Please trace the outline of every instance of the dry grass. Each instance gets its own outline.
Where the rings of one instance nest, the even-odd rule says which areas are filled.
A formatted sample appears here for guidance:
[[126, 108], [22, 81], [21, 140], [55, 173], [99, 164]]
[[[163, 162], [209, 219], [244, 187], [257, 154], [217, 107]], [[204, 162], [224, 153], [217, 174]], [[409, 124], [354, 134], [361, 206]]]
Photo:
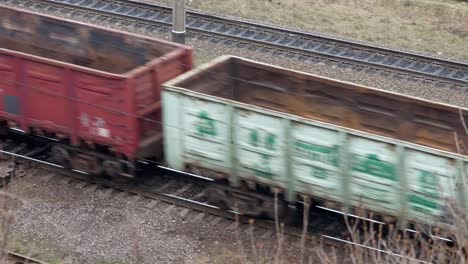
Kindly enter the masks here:
[[[405, 231], [390, 224], [385, 226], [361, 220], [359, 218], [344, 216], [348, 232], [347, 239], [350, 243], [338, 252], [322, 243], [312, 248], [306, 248], [305, 242], [309, 220], [309, 210], [312, 205], [309, 197], [303, 197], [304, 204], [303, 229], [299, 247], [300, 253], [293, 259], [288, 259], [287, 263], [308, 264], [316, 263], [325, 264], [334, 264], [343, 263], [350, 264], [371, 263], [394, 264], [444, 263], [451, 264], [468, 264], [467, 254], [468, 244], [468, 211], [455, 200], [445, 200], [448, 209], [447, 216], [453, 227], [443, 230], [434, 226], [415, 225], [416, 233]], [[275, 193], [275, 212], [276, 240], [271, 240], [270, 251], [261, 251], [252, 230], [253, 219], [250, 223], [249, 234], [249, 243], [240, 238], [240, 226], [237, 218], [236, 239], [238, 243], [238, 255], [234, 258], [241, 264], [259, 263], [272, 264], [286, 263], [285, 255], [286, 246], [283, 226], [279, 221], [277, 211], [277, 196]], [[354, 213], [364, 219], [373, 219], [373, 213], [358, 207]], [[450, 245], [440, 238], [453, 239], [455, 245]], [[306, 250], [315, 254], [305, 254]]]
[[[259, 0], [255, 1], [247, 0], [233, 0], [229, 1], [209, 0], [187, 0], [188, 8], [214, 13], [244, 18], [287, 27], [319, 32], [325, 34], [386, 46], [464, 60], [468, 60], [468, 2], [451, 0], [444, 1], [436, 0]], [[167, 4], [171, 4], [173, 0], [155, 0]]]
[[[452, 210], [453, 216], [457, 221], [456, 227], [465, 230], [445, 231], [419, 226], [416, 229], [418, 233], [404, 232], [391, 225], [384, 231], [383, 226], [360, 220], [356, 218], [345, 218], [349, 233], [348, 240], [356, 244], [349, 244], [343, 249], [335, 249], [322, 243], [310, 248], [305, 247], [305, 228], [299, 247], [300, 254], [293, 258], [287, 258], [285, 239], [281, 226], [277, 229], [276, 238], [272, 240], [270, 245], [259, 244], [254, 236], [251, 227], [247, 232], [251, 238], [241, 239], [239, 235], [241, 229], [238, 225], [236, 233], [238, 248], [237, 254], [233, 252], [222, 255], [226, 259], [224, 263], [252, 264], [256, 263], [275, 264], [285, 263], [308, 264], [316, 263], [325, 264], [336, 264], [340, 263], [347, 264], [373, 263], [390, 264], [404, 264], [434, 263], [463, 264], [467, 263], [465, 250], [468, 246], [467, 234], [468, 214], [459, 210]], [[439, 236], [445, 238], [454, 238], [458, 243], [452, 247], [444, 241], [439, 239], [428, 239], [430, 235]], [[372, 214], [360, 209], [358, 215], [368, 218], [372, 218]], [[308, 226], [307, 212], [304, 216], [304, 226]]]
[[[28, 256], [32, 256], [51, 264], [62, 263], [62, 259], [65, 258], [65, 254], [58, 251], [56, 245], [43, 239], [36, 240], [26, 235], [15, 231], [13, 227], [16, 222], [16, 210], [18, 206], [28, 203], [28, 201], [16, 195], [12, 186], [14, 181], [13, 177], [10, 182], [2, 180], [2, 187], [0, 191], [0, 263], [7, 263], [8, 255], [4, 250], [6, 249], [12, 251]], [[14, 158], [9, 159], [4, 156], [0, 158], [1, 165], [0, 168], [0, 175], [7, 175], [9, 171], [13, 171], [13, 175], [15, 173], [16, 165]]]
[[[457, 263], [462, 264], [466, 263], [466, 256], [464, 250], [468, 245], [467, 242], [466, 231], [459, 232], [466, 227], [468, 218], [466, 212], [458, 210], [452, 210], [452, 217], [458, 221], [455, 225], [456, 230], [450, 230], [442, 231], [437, 228], [431, 228], [419, 225], [416, 226], [417, 233], [407, 232], [403, 232], [390, 224], [385, 232], [382, 225], [375, 225], [354, 219], [346, 219], [349, 235], [348, 240], [358, 244], [360, 246], [352, 245], [347, 246], [347, 262], [355, 264], [360, 263], [384, 263], [388, 264], [411, 263]], [[452, 238], [459, 243], [454, 246], [450, 246], [443, 240], [436, 237]], [[362, 211], [361, 216], [372, 218], [372, 213], [368, 214]], [[375, 248], [382, 250], [382, 251], [375, 250]]]

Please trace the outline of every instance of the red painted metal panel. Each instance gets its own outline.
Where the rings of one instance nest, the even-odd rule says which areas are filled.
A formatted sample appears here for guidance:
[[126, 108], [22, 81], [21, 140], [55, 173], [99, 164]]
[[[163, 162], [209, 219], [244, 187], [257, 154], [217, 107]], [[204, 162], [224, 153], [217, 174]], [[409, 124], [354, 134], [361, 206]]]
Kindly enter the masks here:
[[121, 145], [121, 151], [124, 152], [135, 150], [138, 148], [138, 142], [140, 138], [141, 128], [139, 124], [140, 122], [139, 118], [136, 115], [137, 106], [135, 88], [135, 78], [129, 78], [126, 83], [128, 103], [127, 104], [127, 111], [131, 116], [130, 122], [130, 126], [132, 129], [129, 134], [130, 140], [130, 144], [125, 145]]
[[137, 156], [142, 157], [157, 152], [154, 148], [159, 148], [162, 134], [161, 121], [160, 95], [162, 83], [192, 68], [192, 50], [185, 46], [118, 31], [106, 29], [22, 10], [0, 7], [0, 116], [0, 120], [14, 121], [26, 131], [37, 129], [70, 139], [71, 144], [78, 145], [85, 141], [109, 147], [117, 153], [131, 159]]
[[67, 96], [67, 89], [64, 78], [64, 68], [51, 65], [45, 63], [23, 60], [23, 66], [25, 77], [25, 82], [22, 88], [22, 98], [24, 109], [23, 115], [26, 117], [26, 126], [31, 127], [39, 127], [45, 130], [66, 134], [71, 134], [71, 124], [73, 119], [70, 119], [70, 105]]
[[20, 115], [20, 109], [8, 105], [8, 99], [15, 100], [12, 98], [18, 98], [19, 94], [17, 87], [16, 59], [14, 56], [0, 53], [0, 95], [3, 100], [0, 100], [0, 115], [9, 121], [19, 121]]
[[76, 98], [75, 102], [76, 106], [76, 118], [78, 135], [82, 138], [106, 144], [114, 144], [113, 139], [125, 144], [129, 143], [126, 137], [126, 129], [130, 127], [129, 121], [131, 117], [125, 114], [122, 110], [126, 103], [125, 88], [123, 85], [123, 80], [116, 80], [84, 73], [74, 72], [72, 77]]

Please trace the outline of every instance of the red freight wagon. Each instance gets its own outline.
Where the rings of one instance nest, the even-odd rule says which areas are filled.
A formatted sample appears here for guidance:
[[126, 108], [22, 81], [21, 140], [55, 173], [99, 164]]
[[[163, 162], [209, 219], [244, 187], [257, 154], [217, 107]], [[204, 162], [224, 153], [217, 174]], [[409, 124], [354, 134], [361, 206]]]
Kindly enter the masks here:
[[61, 140], [53, 146], [54, 158], [63, 165], [91, 173], [100, 173], [103, 169], [112, 174], [132, 174], [132, 161], [136, 158], [146, 158], [158, 155], [161, 148], [162, 131], [160, 122], [161, 110], [160, 92], [162, 83], [192, 68], [192, 50], [185, 46], [132, 34], [107, 29], [17, 9], [0, 7], [0, 116], [4, 132], [8, 126], [19, 128], [26, 133], [33, 133]]

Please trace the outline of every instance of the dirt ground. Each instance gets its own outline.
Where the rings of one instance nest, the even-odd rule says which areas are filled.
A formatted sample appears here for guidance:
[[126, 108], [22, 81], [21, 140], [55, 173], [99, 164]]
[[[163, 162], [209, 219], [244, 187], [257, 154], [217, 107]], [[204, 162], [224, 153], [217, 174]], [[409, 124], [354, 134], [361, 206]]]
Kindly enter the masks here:
[[[468, 61], [468, 2], [456, 0], [318, 0], [233, 0], [229, 1], [209, 0], [186, 0], [187, 8], [212, 13], [243, 18], [279, 26], [317, 32], [328, 35], [405, 50]], [[172, 4], [174, 0], [139, 0], [141, 1], [157, 3]]]

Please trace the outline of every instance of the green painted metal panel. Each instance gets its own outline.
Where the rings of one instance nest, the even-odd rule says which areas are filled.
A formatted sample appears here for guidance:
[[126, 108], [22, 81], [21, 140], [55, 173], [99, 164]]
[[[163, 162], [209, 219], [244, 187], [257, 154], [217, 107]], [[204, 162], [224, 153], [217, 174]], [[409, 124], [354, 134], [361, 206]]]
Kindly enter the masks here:
[[218, 103], [193, 97], [185, 97], [183, 100], [183, 109], [178, 109], [183, 115], [183, 124], [184, 134], [182, 139], [184, 147], [183, 156], [185, 165], [191, 164], [218, 171], [229, 174], [231, 173], [231, 158], [230, 154], [231, 134], [230, 119], [228, 105]]
[[468, 210], [468, 163], [464, 162], [462, 162], [462, 166], [464, 166], [459, 169], [463, 169], [462, 168], [465, 170], [461, 170], [461, 173], [459, 179], [459, 186], [460, 186], [459, 190], [460, 202], [460, 206], [467, 209]]
[[353, 206], [363, 206], [377, 212], [394, 215], [400, 210], [399, 201], [399, 183], [397, 173], [398, 160], [397, 149], [395, 145], [365, 138], [355, 136], [350, 138], [350, 143], [348, 156], [350, 163], [349, 172], [348, 174], [352, 176], [350, 190], [351, 188], [351, 200]]
[[408, 184], [406, 172], [407, 164], [406, 158], [407, 156], [406, 148], [400, 145], [397, 145], [398, 164], [397, 169], [397, 175], [399, 175], [399, 179], [400, 183], [398, 189], [399, 187], [399, 200], [400, 210], [398, 214], [398, 220], [399, 218], [398, 224], [401, 229], [406, 228], [408, 223], [408, 203], [406, 198], [408, 190]]
[[345, 213], [350, 213], [351, 205], [351, 176], [349, 173], [350, 168], [349, 153], [350, 142], [349, 137], [351, 136], [341, 130], [339, 133], [342, 144], [341, 143], [339, 154], [339, 164], [341, 184], [342, 196], [342, 206]]
[[418, 151], [407, 150], [407, 164], [406, 175], [408, 183], [408, 190], [407, 194], [409, 219], [421, 219], [427, 221], [442, 221], [446, 218], [449, 211], [446, 206], [448, 202], [455, 202], [458, 198], [456, 191], [457, 164], [455, 160], [448, 158]]
[[342, 178], [339, 166], [339, 150], [341, 143], [341, 135], [339, 131], [317, 127], [302, 123], [295, 122], [292, 131], [292, 154], [290, 159], [292, 166], [292, 171], [295, 178], [295, 188], [302, 192], [308, 193], [328, 199], [340, 201], [342, 196], [341, 189]]
[[182, 138], [183, 132], [183, 125], [182, 121], [183, 113], [179, 111], [182, 107], [182, 100], [184, 96], [176, 92], [164, 91], [162, 94], [163, 105], [162, 118], [164, 125], [163, 124], [164, 140], [164, 152], [166, 164], [170, 167], [177, 170], [183, 170], [184, 167]]
[[233, 142], [237, 142], [237, 136], [236, 129], [232, 129], [232, 124], [235, 124], [237, 119], [236, 117], [235, 110], [234, 106], [230, 105], [229, 105], [227, 109], [228, 110], [229, 122], [231, 133], [230, 151], [229, 153], [231, 161], [231, 173], [229, 179], [231, 186], [236, 187], [240, 187], [240, 181], [238, 173], [239, 171], [239, 166], [237, 156], [238, 155], [237, 144], [233, 144]]
[[233, 143], [237, 145], [237, 159], [239, 163], [239, 176], [242, 178], [253, 178], [261, 180], [272, 180], [286, 182], [287, 178], [286, 169], [284, 165], [286, 143], [285, 130], [282, 118], [263, 114], [253, 111], [237, 109], [236, 114], [236, 123], [233, 125], [237, 135], [236, 141]]
[[286, 171], [287, 182], [287, 193], [286, 197], [288, 202], [295, 202], [297, 194], [297, 189], [295, 185], [296, 181], [296, 175], [293, 170], [293, 165], [291, 161], [292, 160], [291, 156], [293, 155], [295, 141], [293, 135], [293, 126], [292, 121], [288, 119], [284, 119], [285, 135], [286, 139], [285, 156], [286, 158], [284, 159]]
[[319, 198], [340, 201], [346, 206], [361, 206], [374, 211], [420, 222], [441, 220], [446, 212], [444, 205], [446, 199], [459, 199], [467, 201], [466, 188], [464, 194], [454, 187], [458, 175], [458, 182], [467, 181], [466, 175], [461, 175], [460, 164], [464, 164], [468, 172], [468, 160], [456, 155], [420, 146], [305, 119], [181, 89], [167, 87], [163, 93], [163, 116], [165, 139], [165, 151], [168, 165], [173, 168], [183, 170], [187, 164], [194, 163], [203, 167], [233, 175], [231, 182], [235, 184], [242, 178], [250, 179], [273, 186], [288, 188], [289, 199], [294, 198], [295, 193], [312, 195]]

